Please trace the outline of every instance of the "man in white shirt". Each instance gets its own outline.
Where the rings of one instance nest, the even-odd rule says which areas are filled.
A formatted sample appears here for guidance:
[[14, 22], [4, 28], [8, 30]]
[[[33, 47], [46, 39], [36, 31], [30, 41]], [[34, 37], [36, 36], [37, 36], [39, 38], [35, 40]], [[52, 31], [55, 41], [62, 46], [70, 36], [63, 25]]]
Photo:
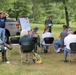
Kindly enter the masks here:
[[44, 41], [44, 38], [47, 37], [52, 37], [52, 35], [49, 31], [49, 27], [48, 27], [44, 29], [44, 33], [42, 35], [41, 42], [41, 46], [44, 51], [44, 53], [47, 53], [48, 51], [49, 45], [45, 46], [46, 45]]
[[76, 42], [76, 35], [72, 33], [74, 32], [70, 29], [69, 28], [67, 34], [68, 32], [68, 37], [67, 35], [64, 39], [64, 46], [65, 44], [64, 51], [64, 62], [67, 62], [67, 60], [66, 60], [68, 52], [71, 52], [70, 47], [69, 48], [70, 43], [75, 42]]

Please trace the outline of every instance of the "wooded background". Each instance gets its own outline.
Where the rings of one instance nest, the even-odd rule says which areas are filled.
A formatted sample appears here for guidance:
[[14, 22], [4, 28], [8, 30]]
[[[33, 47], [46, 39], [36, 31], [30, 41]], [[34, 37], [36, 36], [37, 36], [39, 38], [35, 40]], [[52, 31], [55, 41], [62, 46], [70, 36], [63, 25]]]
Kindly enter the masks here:
[[49, 14], [52, 18], [53, 22], [53, 23], [58, 24], [67, 24], [69, 27], [69, 22], [75, 22], [76, 20], [76, 8], [75, 10], [76, 6], [76, 0], [0, 0], [0, 11], [4, 11], [4, 12], [8, 13], [10, 18], [14, 18], [18, 19], [20, 17], [29, 17], [30, 21], [34, 23], [44, 23], [44, 21]]

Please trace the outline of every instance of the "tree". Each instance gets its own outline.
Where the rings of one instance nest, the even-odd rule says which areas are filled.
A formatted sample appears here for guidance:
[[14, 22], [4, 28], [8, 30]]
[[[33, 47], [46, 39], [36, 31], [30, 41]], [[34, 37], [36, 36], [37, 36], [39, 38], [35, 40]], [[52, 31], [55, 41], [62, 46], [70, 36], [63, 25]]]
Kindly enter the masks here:
[[66, 20], [66, 24], [69, 28], [69, 22], [68, 11], [66, 3], [66, 0], [62, 0], [62, 1], [64, 5], [65, 13]]
[[66, 24], [69, 28], [69, 22], [68, 13], [67, 4], [68, 0], [43, 0], [45, 1], [42, 0], [43, 3], [46, 3], [46, 1], [49, 3], [54, 2], [52, 3], [56, 2], [54, 3], [58, 2], [62, 2], [64, 6], [65, 11], [66, 23]]

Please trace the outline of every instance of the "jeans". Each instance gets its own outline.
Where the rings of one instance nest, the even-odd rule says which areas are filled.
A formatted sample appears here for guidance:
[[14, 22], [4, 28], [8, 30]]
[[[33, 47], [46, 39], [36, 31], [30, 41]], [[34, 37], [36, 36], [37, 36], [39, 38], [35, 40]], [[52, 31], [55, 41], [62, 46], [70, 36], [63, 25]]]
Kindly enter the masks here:
[[58, 50], [59, 49], [61, 44], [62, 44], [61, 40], [58, 40], [54, 42], [55, 51], [56, 50]]
[[5, 28], [0, 28], [0, 36], [2, 41], [5, 42], [6, 42], [5, 33]]
[[46, 45], [41, 44], [42, 50], [44, 50], [48, 51], [49, 46], [44, 46]]
[[64, 58], [67, 58], [67, 54], [71, 52], [71, 50], [70, 50], [65, 47], [64, 48]]

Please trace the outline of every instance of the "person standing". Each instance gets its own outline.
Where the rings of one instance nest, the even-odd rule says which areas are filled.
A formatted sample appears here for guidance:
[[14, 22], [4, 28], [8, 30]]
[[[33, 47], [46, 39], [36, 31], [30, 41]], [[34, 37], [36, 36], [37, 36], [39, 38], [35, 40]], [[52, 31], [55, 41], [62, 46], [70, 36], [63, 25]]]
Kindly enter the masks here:
[[5, 12], [0, 12], [0, 30], [1, 40], [4, 42], [6, 42], [5, 35], [5, 26], [6, 18], [8, 15], [6, 13], [6, 17], [4, 13]]
[[52, 32], [52, 25], [53, 25], [52, 21], [51, 16], [47, 16], [47, 20], [46, 18], [44, 25], [46, 26], [44, 27], [49, 27], [49, 32]]
[[[4, 42], [6, 42], [5, 33], [5, 27], [6, 17], [8, 17], [8, 14], [3, 13], [5, 12], [0, 12], [0, 37], [1, 41], [0, 42], [6, 43]], [[11, 63], [7, 60], [6, 55], [6, 51], [7, 47], [5, 45], [4, 48], [2, 52], [2, 62]], [[6, 15], [6, 16], [5, 17], [5, 15]]]

